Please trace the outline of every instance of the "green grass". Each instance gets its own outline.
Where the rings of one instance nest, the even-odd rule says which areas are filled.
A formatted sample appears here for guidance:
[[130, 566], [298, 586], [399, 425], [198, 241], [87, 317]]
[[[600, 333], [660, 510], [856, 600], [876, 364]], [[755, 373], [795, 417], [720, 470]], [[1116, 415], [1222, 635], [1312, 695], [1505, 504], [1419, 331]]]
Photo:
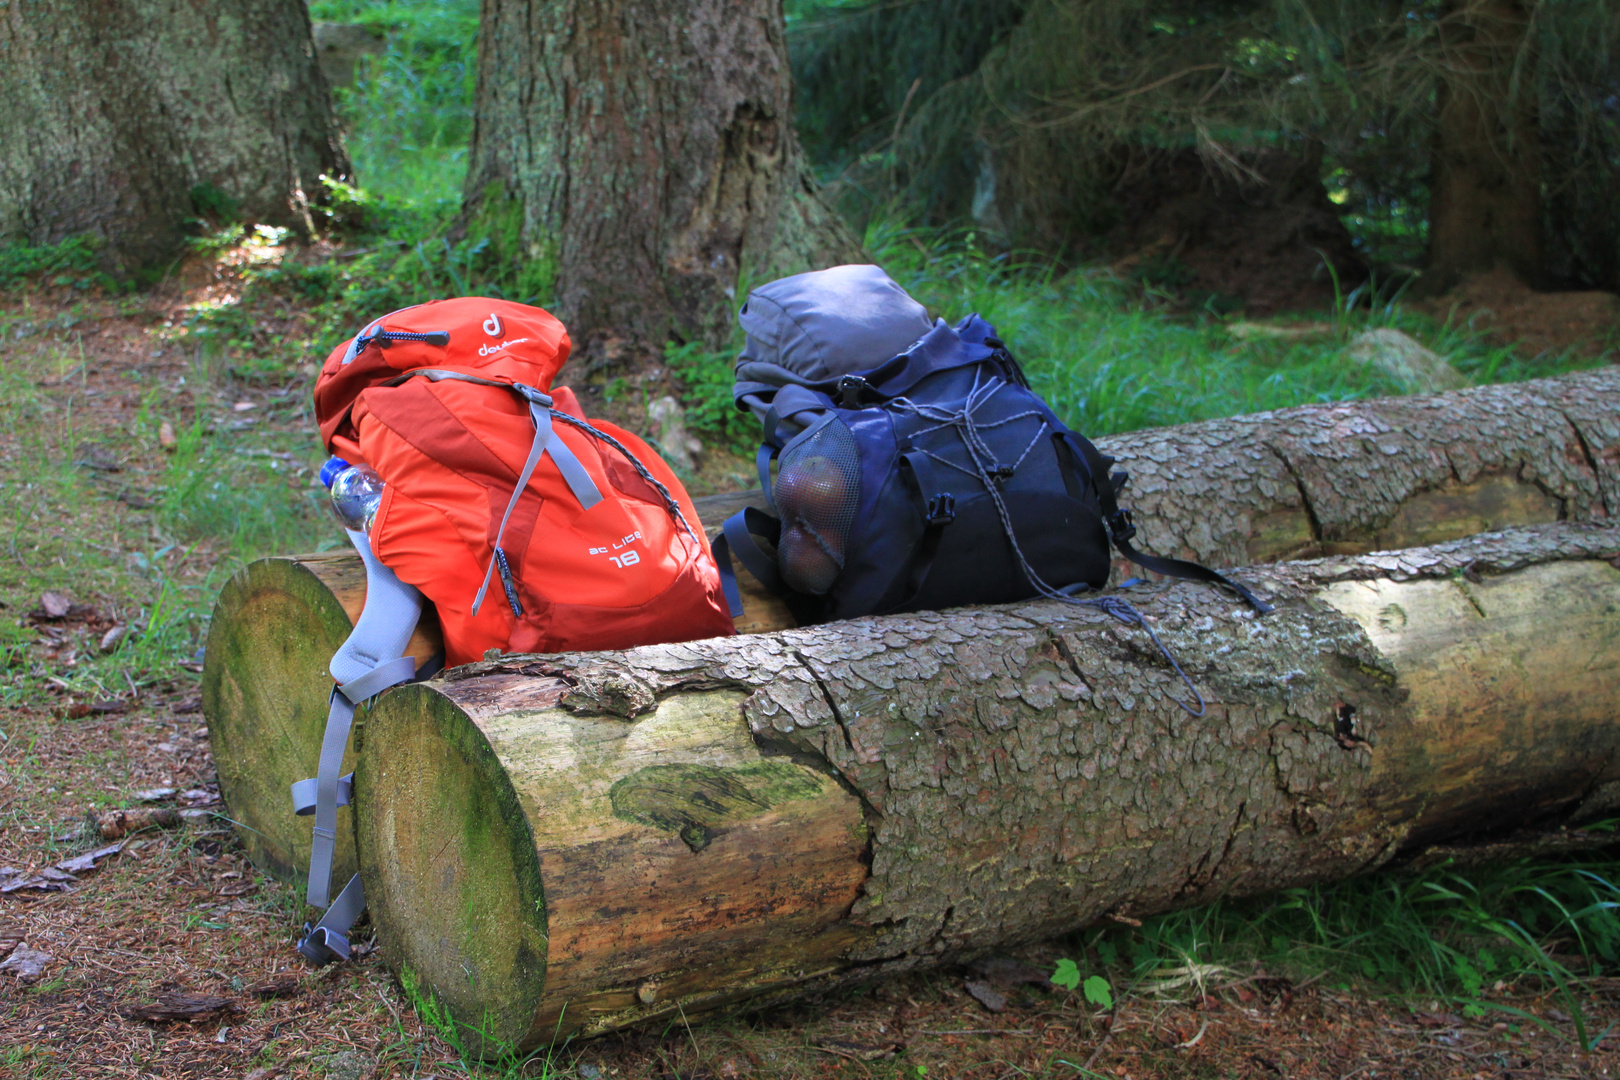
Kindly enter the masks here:
[[1240, 340], [1229, 331], [1227, 321], [1211, 314], [1172, 316], [1141, 303], [1130, 288], [1107, 273], [1083, 269], [1060, 275], [1031, 260], [994, 256], [978, 248], [972, 231], [930, 233], [886, 223], [874, 227], [865, 239], [874, 259], [934, 313], [953, 320], [975, 310], [995, 325], [1037, 388], [1062, 418], [1084, 434], [1096, 436], [1319, 402], [1348, 400], [1404, 393], [1408, 388], [1347, 358], [1348, 338], [1362, 330], [1388, 326], [1405, 331], [1444, 356], [1474, 383], [1513, 381], [1590, 366], [1594, 361], [1556, 355], [1531, 364], [1477, 336], [1406, 311], [1397, 303], [1369, 305], [1357, 294], [1350, 309], [1312, 315], [1333, 325], [1330, 334], [1298, 339]]
[[1092, 931], [1075, 941], [1079, 970], [1108, 970], [1115, 984], [1142, 994], [1169, 987], [1185, 997], [1250, 975], [1261, 964], [1268, 974], [1301, 981], [1323, 979], [1332, 987], [1382, 994], [1392, 992], [1415, 1003], [1441, 1001], [1471, 1018], [1545, 1023], [1491, 999], [1506, 993], [1543, 992], [1572, 1017], [1577, 1041], [1588, 1049], [1603, 1035], [1586, 1026], [1581, 979], [1615, 974], [1620, 960], [1620, 865], [1612, 856], [1530, 858], [1474, 870], [1443, 866], [1416, 873], [1380, 873], [1332, 884], [1291, 889], [1258, 899], [1219, 902], [1145, 920], [1140, 928], [1113, 926]]
[[[1385, 327], [1401, 329], [1447, 358], [1476, 384], [1522, 380], [1601, 364], [1569, 353], [1526, 360], [1464, 327], [1442, 325], [1405, 309], [1396, 298], [1369, 303], [1366, 289], [1345, 296], [1338, 310], [1301, 316], [1327, 324], [1325, 333], [1300, 338], [1240, 339], [1227, 319], [1211, 313], [1172, 314], [1134, 287], [1101, 270], [1084, 268], [1064, 273], [1032, 258], [995, 255], [978, 246], [973, 231], [920, 229], [885, 220], [870, 227], [864, 240], [870, 256], [935, 315], [954, 321], [974, 311], [993, 323], [1038, 390], [1070, 426], [1091, 437], [1307, 404], [1403, 394], [1410, 389], [1348, 357], [1350, 338], [1364, 330]], [[731, 408], [731, 373], [741, 341], [740, 334], [729, 349], [711, 353], [688, 345], [672, 348], [668, 362], [688, 388], [690, 425], [704, 437], [746, 453], [758, 427]]]
[[383, 33], [387, 49], [379, 56], [361, 57], [356, 85], [336, 90], [337, 103], [348, 130], [347, 143], [357, 176], [368, 192], [391, 200], [454, 207], [467, 166], [467, 147], [472, 129], [479, 5], [477, 0], [393, 0], [381, 3], [364, 0], [317, 0], [309, 6], [313, 20], [368, 24]]
[[[193, 368], [188, 386], [200, 392], [196, 423], [180, 426], [178, 446], [167, 456], [157, 448], [161, 416], [178, 417], [177, 387], [133, 367], [108, 379], [104, 370], [94, 382], [86, 378], [87, 355], [77, 332], [56, 330], [12, 348], [0, 372], [0, 518], [0, 594], [9, 608], [0, 619], [0, 705], [39, 700], [50, 685], [83, 699], [122, 696], [132, 687], [191, 677], [175, 663], [189, 660], [202, 643], [208, 613], [223, 579], [246, 561], [263, 554], [312, 549], [332, 532], [308, 494], [308, 464], [319, 452], [304, 433], [233, 431], [216, 398], [237, 396]], [[107, 655], [90, 639], [76, 641], [77, 661], [65, 667], [31, 659], [27, 645], [39, 635], [24, 619], [45, 591], [59, 591], [132, 629]], [[91, 390], [101, 395], [133, 391], [141, 402], [129, 418], [109, 428], [106, 412], [90, 414]], [[116, 472], [85, 467], [86, 447], [100, 447], [124, 463]], [[11, 334], [32, 320], [0, 318], [0, 333]]]

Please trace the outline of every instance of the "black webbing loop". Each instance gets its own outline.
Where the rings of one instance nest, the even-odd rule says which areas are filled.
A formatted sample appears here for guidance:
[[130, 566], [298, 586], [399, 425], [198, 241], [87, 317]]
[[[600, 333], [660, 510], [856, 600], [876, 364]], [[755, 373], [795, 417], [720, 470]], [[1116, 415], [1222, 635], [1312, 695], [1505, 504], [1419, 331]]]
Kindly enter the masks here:
[[1129, 543], [1137, 531], [1129, 511], [1118, 506], [1115, 481], [1109, 471], [1115, 460], [1104, 456], [1088, 439], [1069, 433], [1071, 444], [1082, 455], [1092, 476], [1110, 538], [1117, 550], [1128, 559], [1148, 570], [1174, 577], [1208, 582], [1229, 588], [1260, 614], [1271, 613], [1273, 607], [1256, 597], [1247, 587], [1211, 569], [1186, 560], [1144, 554], [1138, 551]]

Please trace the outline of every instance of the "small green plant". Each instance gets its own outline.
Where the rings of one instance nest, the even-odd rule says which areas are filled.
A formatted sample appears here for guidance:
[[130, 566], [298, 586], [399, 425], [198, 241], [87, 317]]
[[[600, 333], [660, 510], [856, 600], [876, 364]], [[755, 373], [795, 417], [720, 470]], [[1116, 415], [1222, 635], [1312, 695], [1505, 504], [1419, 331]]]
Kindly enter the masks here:
[[240, 214], [240, 204], [236, 199], [215, 185], [205, 183], [193, 187], [189, 193], [194, 210], [202, 218], [217, 224], [237, 222]]
[[681, 381], [688, 426], [708, 442], [720, 444], [742, 453], [750, 453], [760, 438], [759, 423], [752, 415], [737, 409], [732, 393], [737, 348], [711, 352], [698, 342], [679, 344], [673, 342], [666, 346], [665, 362]]
[[0, 246], [0, 288], [9, 288], [26, 279], [45, 280], [52, 284], [86, 288], [94, 285], [109, 289], [113, 287], [113, 281], [101, 271], [99, 260], [102, 243], [91, 235], [78, 235], [54, 244], [34, 246], [20, 244]]
[[1070, 991], [1080, 989], [1086, 1001], [1103, 1009], [1113, 1009], [1114, 1001], [1111, 984], [1105, 976], [1096, 974], [1083, 978], [1079, 966], [1071, 959], [1063, 958], [1058, 960], [1053, 974], [1050, 979], [1052, 983]]

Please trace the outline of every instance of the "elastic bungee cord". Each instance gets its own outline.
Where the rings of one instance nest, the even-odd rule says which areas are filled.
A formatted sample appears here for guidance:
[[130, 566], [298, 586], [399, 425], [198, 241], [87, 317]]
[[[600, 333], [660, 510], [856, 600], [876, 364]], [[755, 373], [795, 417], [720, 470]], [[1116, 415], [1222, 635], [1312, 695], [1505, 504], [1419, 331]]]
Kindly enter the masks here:
[[[992, 499], [1006, 535], [1029, 582], [1044, 597], [1070, 604], [1095, 608], [1126, 624], [1138, 626], [1145, 632], [1191, 693], [1197, 704], [1196, 710], [1178, 697], [1170, 696], [1177, 705], [1194, 718], [1205, 716], [1206, 703], [1175, 657], [1140, 613], [1128, 601], [1113, 595], [1084, 599], [1075, 597], [1046, 583], [1029, 563], [1020, 546], [996, 479], [996, 475], [1007, 475], [1006, 467], [997, 463], [979, 433], [979, 427], [997, 427], [1031, 415], [1040, 416], [1034, 409], [984, 425], [975, 424], [973, 413], [1007, 383], [996, 378], [981, 387], [978, 374], [962, 409], [952, 411], [935, 406], [917, 404], [906, 398], [897, 398], [891, 403], [922, 418], [935, 421], [937, 426], [919, 431], [919, 435], [948, 428], [952, 429], [962, 441], [974, 465], [977, 477]], [[1011, 469], [1015, 470], [1048, 427], [1043, 418], [1041, 429]], [[928, 457], [970, 475], [975, 473], [924, 450]]]

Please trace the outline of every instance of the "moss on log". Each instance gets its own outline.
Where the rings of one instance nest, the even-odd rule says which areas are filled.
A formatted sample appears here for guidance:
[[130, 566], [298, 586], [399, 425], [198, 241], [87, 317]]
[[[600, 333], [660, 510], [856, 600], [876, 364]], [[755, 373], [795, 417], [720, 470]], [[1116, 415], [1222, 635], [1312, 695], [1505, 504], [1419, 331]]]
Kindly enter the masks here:
[[1344, 877], [1436, 844], [1599, 811], [1593, 797], [1620, 784], [1620, 527], [1562, 524], [1507, 531], [1415, 550], [1250, 568], [1278, 610], [1262, 619], [1210, 587], [1180, 581], [1128, 591], [1209, 702], [1197, 719], [1175, 704], [1187, 692], [1141, 631], [1098, 611], [1046, 602], [909, 615], [611, 653], [503, 658], [392, 691], [374, 709], [357, 775], [362, 873], [385, 955], [492, 1052], [750, 1001], [768, 1001], [1070, 930], [1112, 911], [1140, 913]]
[[[1620, 367], [1552, 379], [1424, 397], [1313, 406], [1111, 437], [1098, 444], [1131, 472], [1128, 494], [1148, 551], [1192, 557], [1214, 567], [1430, 544], [1509, 525], [1620, 519]], [[363, 605], [364, 583], [357, 555], [334, 554], [256, 562], [227, 583], [216, 608], [207, 649], [203, 698], [225, 797], [255, 864], [284, 880], [297, 880], [307, 859], [311, 822], [287, 814], [286, 785], [313, 772], [329, 691], [327, 664]], [[793, 625], [785, 606], [737, 567], [747, 606], [737, 630], [757, 634]], [[758, 492], [696, 499], [697, 511], [710, 531], [744, 504], [761, 505]], [[438, 650], [437, 627], [426, 621], [411, 646], [419, 660]], [[339, 850], [339, 874], [352, 864], [346, 839]]]

